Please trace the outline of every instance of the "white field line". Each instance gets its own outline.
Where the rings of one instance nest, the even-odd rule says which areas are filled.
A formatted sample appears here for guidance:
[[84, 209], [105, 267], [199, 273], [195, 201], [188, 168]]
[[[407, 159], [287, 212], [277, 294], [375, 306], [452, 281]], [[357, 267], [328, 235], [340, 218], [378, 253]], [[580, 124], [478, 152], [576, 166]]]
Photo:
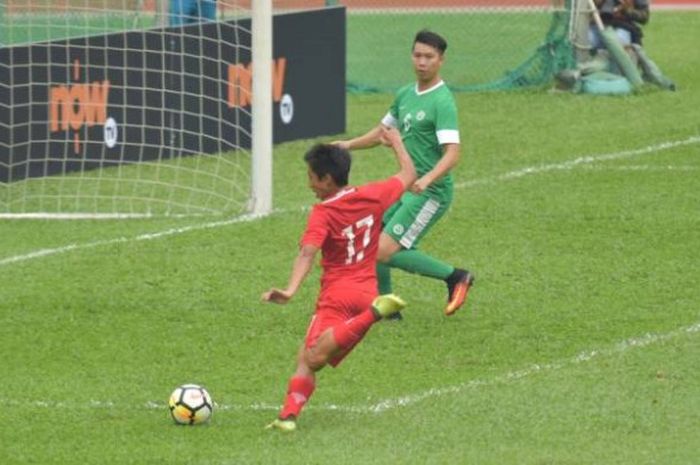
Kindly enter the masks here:
[[8, 257], [0, 260], [0, 266], [8, 265], [14, 263], [21, 262], [53, 255], [65, 253], [75, 250], [82, 249], [86, 249], [121, 243], [153, 240], [194, 231], [221, 227], [237, 223], [253, 221], [260, 217], [255, 215], [244, 215], [234, 218], [220, 221], [169, 229], [152, 233], [146, 233], [131, 237], [123, 237], [86, 243], [79, 243], [53, 248], [42, 249], [25, 254]]
[[421, 392], [393, 399], [384, 400], [365, 407], [354, 407], [353, 411], [362, 412], [367, 411], [375, 413], [379, 413], [389, 410], [412, 405], [427, 399], [449, 395], [458, 394], [466, 390], [501, 384], [506, 384], [535, 375], [539, 373], [550, 372], [574, 366], [599, 358], [622, 354], [633, 348], [641, 348], [674, 339], [683, 335], [700, 333], [700, 321], [690, 326], [680, 328], [664, 334], [648, 333], [639, 337], [627, 339], [619, 342], [608, 348], [583, 351], [572, 357], [563, 360], [538, 364], [490, 378], [473, 380], [450, 386], [434, 388]]
[[[306, 409], [336, 411], [357, 414], [378, 414], [404, 407], [408, 407], [426, 400], [449, 395], [459, 395], [466, 391], [489, 386], [509, 384], [542, 373], [546, 373], [577, 366], [596, 359], [623, 354], [633, 349], [646, 347], [685, 336], [691, 336], [700, 332], [700, 322], [662, 334], [648, 333], [638, 337], [626, 339], [606, 348], [586, 350], [564, 360], [534, 364], [524, 368], [508, 372], [489, 378], [476, 379], [449, 386], [432, 388], [427, 390], [365, 405], [310, 404]], [[83, 403], [41, 400], [26, 401], [0, 398], [0, 402], [6, 406], [11, 406], [56, 409], [106, 409], [121, 408], [120, 402], [92, 400]], [[256, 403], [245, 405], [215, 403], [215, 410], [232, 411], [277, 411], [281, 406], [269, 403]], [[167, 402], [148, 401], [142, 405], [147, 409], [167, 411]]]
[[[468, 181], [456, 184], [455, 188], [460, 189], [515, 180], [528, 176], [541, 174], [553, 171], [572, 170], [578, 167], [597, 163], [650, 154], [683, 146], [700, 143], [700, 136], [692, 136], [687, 139], [660, 143], [637, 149], [605, 154], [579, 157], [575, 159], [563, 162], [529, 167], [508, 172], [498, 176]], [[165, 230], [159, 232], [142, 234], [131, 237], [120, 237], [112, 239], [83, 243], [76, 243], [54, 248], [41, 249], [29, 253], [12, 256], [0, 259], [0, 267], [73, 251], [92, 248], [120, 243], [133, 242], [158, 239], [199, 230], [215, 228], [256, 220], [259, 216], [246, 215], [231, 219]], [[288, 213], [283, 210], [278, 210], [272, 214]]]
[[579, 157], [575, 159], [563, 162], [528, 167], [518, 170], [511, 171], [495, 177], [473, 180], [455, 184], [455, 188], [468, 188], [480, 185], [492, 184], [519, 179], [523, 177], [555, 171], [568, 171], [579, 167], [597, 163], [635, 157], [650, 154], [683, 146], [700, 143], [700, 136], [692, 136], [683, 140], [664, 142], [637, 149], [598, 155]]
[[590, 165], [581, 168], [594, 171], [635, 171], [668, 172], [672, 171], [683, 172], [692, 172], [700, 170], [700, 165], [696, 166], [690, 165], [668, 165], [664, 166], [650, 165], [628, 165], [618, 166], [596, 165]]

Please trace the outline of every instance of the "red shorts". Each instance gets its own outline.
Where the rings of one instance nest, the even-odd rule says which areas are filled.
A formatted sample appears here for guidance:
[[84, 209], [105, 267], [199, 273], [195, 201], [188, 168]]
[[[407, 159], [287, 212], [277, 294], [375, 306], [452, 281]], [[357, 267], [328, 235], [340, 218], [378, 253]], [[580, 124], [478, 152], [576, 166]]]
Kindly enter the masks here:
[[[321, 334], [330, 328], [348, 321], [370, 307], [377, 294], [375, 290], [371, 292], [354, 289], [337, 289], [327, 290], [320, 295], [316, 305], [316, 309], [308, 327], [305, 342], [305, 347], [310, 348], [314, 346]], [[360, 340], [351, 346], [344, 348], [341, 353], [329, 362], [331, 366], [336, 367]]]

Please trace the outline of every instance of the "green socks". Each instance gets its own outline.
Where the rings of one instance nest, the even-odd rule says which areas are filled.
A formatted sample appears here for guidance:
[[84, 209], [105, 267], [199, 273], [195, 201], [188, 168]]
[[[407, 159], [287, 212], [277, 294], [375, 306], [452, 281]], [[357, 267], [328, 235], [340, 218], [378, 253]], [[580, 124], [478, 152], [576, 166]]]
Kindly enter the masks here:
[[377, 263], [377, 276], [378, 280], [379, 294], [387, 294], [392, 292], [390, 268], [397, 268], [409, 272], [436, 279], [445, 280], [453, 273], [454, 267], [419, 251], [410, 249], [412, 250], [402, 250], [393, 255], [388, 263]]
[[378, 284], [378, 291], [380, 295], [388, 294], [392, 293], [391, 277], [390, 272], [390, 267], [386, 264], [377, 262], [376, 270], [377, 274]]

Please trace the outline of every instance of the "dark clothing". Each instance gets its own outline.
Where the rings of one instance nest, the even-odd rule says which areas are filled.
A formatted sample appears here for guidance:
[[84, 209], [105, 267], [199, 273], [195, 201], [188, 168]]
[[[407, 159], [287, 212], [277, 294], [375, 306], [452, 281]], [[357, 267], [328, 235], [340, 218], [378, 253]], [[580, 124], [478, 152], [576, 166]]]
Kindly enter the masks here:
[[605, 25], [630, 31], [632, 43], [642, 45], [643, 32], [640, 26], [647, 23], [650, 15], [649, 8], [649, 0], [633, 0], [633, 6], [626, 10], [620, 8], [621, 0], [603, 0], [600, 2], [596, 2], [600, 13], [601, 19]]

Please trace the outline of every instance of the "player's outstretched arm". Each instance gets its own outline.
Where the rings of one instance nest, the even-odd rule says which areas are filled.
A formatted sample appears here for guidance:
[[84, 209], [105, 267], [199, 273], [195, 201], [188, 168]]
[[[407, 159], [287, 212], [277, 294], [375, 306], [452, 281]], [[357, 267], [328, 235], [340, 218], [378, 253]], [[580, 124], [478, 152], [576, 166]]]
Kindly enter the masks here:
[[397, 161], [399, 165], [399, 172], [394, 175], [401, 180], [406, 190], [410, 186], [417, 180], [417, 175], [414, 164], [403, 143], [399, 131], [395, 128], [384, 126], [380, 126], [380, 141], [385, 145], [392, 148]]
[[362, 149], [370, 148], [379, 145], [381, 141], [380, 140], [382, 125], [380, 124], [361, 136], [352, 139], [335, 141], [332, 143], [341, 147], [347, 150]]
[[272, 288], [261, 295], [261, 301], [271, 302], [279, 304], [286, 304], [293, 297], [313, 266], [316, 254], [319, 249], [313, 245], [305, 244], [301, 248], [294, 262], [291, 275], [286, 289]]

